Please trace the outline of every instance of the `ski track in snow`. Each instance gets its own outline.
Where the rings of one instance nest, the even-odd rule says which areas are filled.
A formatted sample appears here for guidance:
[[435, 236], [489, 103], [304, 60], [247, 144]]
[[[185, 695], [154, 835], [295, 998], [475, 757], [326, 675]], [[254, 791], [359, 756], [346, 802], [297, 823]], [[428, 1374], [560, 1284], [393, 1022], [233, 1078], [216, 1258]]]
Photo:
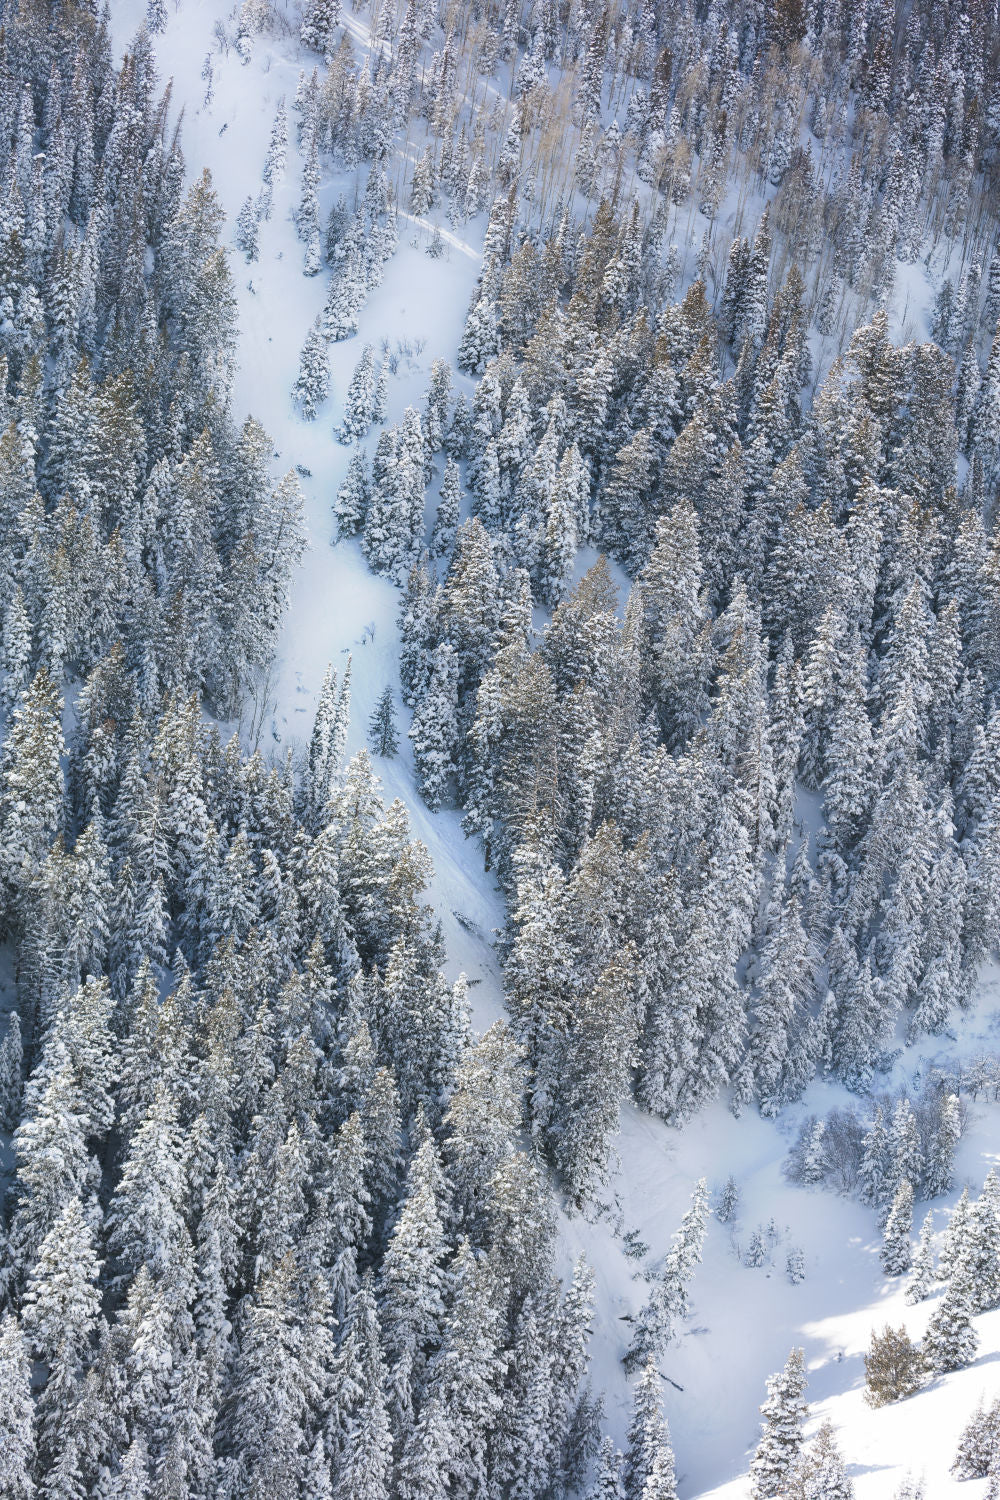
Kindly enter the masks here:
[[[820, 1082], [776, 1123], [749, 1113], [737, 1121], [719, 1104], [678, 1132], [630, 1107], [624, 1110], [615, 1169], [601, 1208], [561, 1219], [561, 1266], [585, 1253], [598, 1279], [591, 1382], [606, 1398], [606, 1427], [623, 1443], [632, 1399], [619, 1359], [630, 1338], [626, 1318], [646, 1300], [642, 1269], [658, 1266], [700, 1175], [717, 1189], [732, 1172], [742, 1193], [736, 1226], [710, 1221], [704, 1261], [692, 1284], [693, 1320], [661, 1361], [666, 1409], [673, 1435], [681, 1496], [743, 1497], [765, 1379], [782, 1365], [792, 1345], [805, 1346], [811, 1433], [825, 1416], [834, 1422], [860, 1500], [890, 1500], [906, 1471], [926, 1476], [928, 1500], [981, 1496], [986, 1481], [957, 1483], [948, 1472], [959, 1434], [981, 1397], [1000, 1390], [1000, 1309], [976, 1319], [981, 1351], [971, 1367], [936, 1381], [912, 1399], [873, 1413], [863, 1402], [863, 1355], [873, 1326], [904, 1323], [912, 1336], [920, 1336], [937, 1298], [911, 1308], [902, 1301], [905, 1278], [886, 1280], [878, 1262], [879, 1234], [871, 1211], [826, 1192], [791, 1187], [782, 1177], [781, 1164], [803, 1116], [857, 1103], [841, 1087]], [[309, 547], [293, 588], [260, 741], [264, 753], [304, 744], [327, 663], [342, 672], [349, 652], [353, 658], [351, 754], [363, 745], [370, 712], [386, 683], [398, 698], [398, 589], [370, 573], [355, 541], [332, 546], [332, 504], [352, 451], [333, 437], [350, 377], [365, 345], [405, 340], [412, 351], [390, 382], [389, 422], [423, 399], [433, 358], [454, 360], [480, 258], [481, 218], [465, 236], [442, 229], [446, 252], [439, 261], [427, 257], [428, 225], [399, 212], [400, 247], [361, 313], [359, 336], [331, 346], [332, 391], [314, 423], [303, 422], [290, 400], [302, 343], [325, 298], [328, 272], [307, 279], [291, 213], [298, 201], [300, 168], [292, 104], [300, 68], [312, 69], [293, 35], [258, 37], [250, 64], [218, 51], [214, 26], [231, 12], [220, 0], [181, 0], [154, 43], [162, 82], [172, 79], [189, 179], [208, 166], [227, 216], [226, 242], [231, 246], [240, 205], [259, 190], [275, 109], [282, 95], [289, 112], [289, 157], [284, 179], [275, 186], [271, 219], [261, 225], [259, 260], [249, 265], [235, 248], [230, 252], [239, 305], [239, 366], [232, 398], [236, 419], [253, 414], [273, 437], [275, 475], [302, 465]], [[403, 708], [399, 757], [375, 762], [387, 797], [405, 801], [413, 832], [431, 851], [435, 873], [428, 895], [442, 922], [449, 978], [468, 975], [474, 1022], [482, 1030], [503, 1014], [501, 975], [491, 939], [504, 920], [503, 903], [455, 811], [428, 812], [416, 793]], [[1000, 973], [989, 972], [954, 1044], [935, 1038], [903, 1055], [893, 1083], [912, 1075], [921, 1057], [1000, 1049]], [[977, 1191], [991, 1163], [1000, 1163], [1000, 1109], [979, 1102], [960, 1146], [955, 1192], [932, 1203], [940, 1230], [963, 1185]], [[895, 334], [924, 335], [929, 287], [922, 268], [898, 267]], [[739, 1263], [732, 1244], [773, 1218], [780, 1233], [771, 1265], [752, 1270]], [[112, 20], [119, 55], [145, 15], [145, 0], [113, 0]], [[337, 195], [363, 191], [367, 166], [355, 173], [325, 174], [320, 187], [321, 225]], [[791, 1287], [783, 1269], [789, 1245], [805, 1250], [806, 1280]], [[631, 1229], [650, 1247], [643, 1262], [626, 1256], [621, 1235]], [[214, 98], [205, 108], [201, 65], [213, 53]], [[357, 17], [349, 16], [352, 41], [364, 47], [368, 35]]]

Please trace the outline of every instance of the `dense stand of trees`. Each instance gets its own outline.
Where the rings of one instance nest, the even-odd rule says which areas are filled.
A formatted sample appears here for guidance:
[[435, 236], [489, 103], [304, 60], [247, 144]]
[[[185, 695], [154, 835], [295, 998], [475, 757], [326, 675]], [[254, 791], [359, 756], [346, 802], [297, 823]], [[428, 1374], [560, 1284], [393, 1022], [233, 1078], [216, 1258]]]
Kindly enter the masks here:
[[[294, 394], [306, 419], [324, 418], [331, 341], [352, 338], [409, 214], [438, 256], [442, 224], [485, 243], [456, 366], [435, 362], [426, 401], [386, 428], [387, 363], [362, 347], [332, 438], [356, 446], [336, 501], [338, 534], [358, 536], [370, 565], [403, 585], [401, 680], [420, 791], [431, 807], [458, 803], [509, 903], [503, 955], [511, 1022], [472, 1039], [463, 984], [448, 986], [426, 889], [430, 866], [399, 802], [385, 806], [367, 754], [344, 765], [351, 671], [325, 682], [307, 755], [275, 765], [218, 735], [266, 674], [304, 537], [295, 474], [273, 481], [266, 432], [230, 411], [236, 303], [209, 176], [189, 182], [150, 38], [173, 21], [157, 0], [119, 67], [93, 0], [3, 0], [0, 4], [0, 681], [7, 726], [0, 764], [0, 916], [18, 991], [0, 1037], [0, 1119], [14, 1151], [0, 1262], [0, 1478], [10, 1495], [547, 1500], [594, 1485], [594, 1496], [675, 1500], [674, 1468], [654, 1357], [675, 1332], [706, 1226], [701, 1184], [637, 1324], [627, 1362], [641, 1371], [626, 1454], [599, 1440], [599, 1406], [586, 1387], [591, 1275], [555, 1278], [547, 1163], [576, 1202], [600, 1186], [623, 1098], [680, 1124], [717, 1095], [775, 1114], [822, 1071], [869, 1091], [897, 1037], [946, 1029], [998, 936], [1000, 588], [993, 494], [1000, 465], [1000, 277], [994, 183], [1000, 80], [986, 7], [946, 5], [479, 3], [374, 8], [369, 50], [352, 43], [337, 0], [306, 0], [298, 39], [317, 59], [276, 117], [259, 193], [240, 210], [236, 246], [252, 262], [293, 133], [302, 168], [296, 215], [305, 275], [330, 275], [323, 313], [306, 336]], [[920, 1301], [934, 1272], [930, 1226], [911, 1247], [913, 1196], [947, 1189], [956, 1114], [943, 1093], [931, 1118], [875, 1116], [861, 1149], [860, 1189], [884, 1219], [883, 1265]], [[936, 1270], [948, 1282], [919, 1357], [939, 1372], [973, 1357], [976, 1313], [996, 1303], [997, 1193], [992, 1180], [958, 1207]], [[803, 1447], [801, 1357], [769, 1385], [753, 1493], [849, 1499], [833, 1434]], [[937, 282], [931, 343], [891, 342], [886, 308], [921, 256]], [[218, 36], [245, 61], [277, 12], [249, 0]], [[994, 1413], [974, 1418], [957, 1461], [971, 1469], [995, 1443]], [[319, 192], [330, 165], [358, 181], [322, 219]], [[370, 729], [380, 755], [397, 748], [389, 694]], [[807, 1181], [826, 1170], [816, 1121], [799, 1149]]]
[[254, 420], [235, 426], [228, 403], [236, 323], [219, 206], [206, 176], [184, 191], [184, 164], [145, 30], [116, 69], [105, 23], [88, 5], [4, 5], [0, 54], [3, 310], [1, 405], [4, 748], [0, 760], [0, 919], [17, 978], [16, 1006], [0, 1025], [0, 1112], [14, 1155], [0, 1263], [0, 1477], [9, 1496], [404, 1496], [561, 1493], [578, 1487], [596, 1442], [597, 1407], [586, 1391], [590, 1272], [562, 1288], [552, 1273], [553, 1216], [541, 1167], [520, 1147], [520, 1048], [502, 1025], [477, 1041], [470, 1037], [464, 984], [446, 985], [434, 917], [422, 898], [430, 866], [399, 802], [386, 807], [367, 755], [343, 766], [351, 681], [326, 679], [305, 763], [272, 764], [221, 738], [210, 715], [235, 713], [269, 660], [302, 541], [298, 484], [269, 478], [270, 441]]

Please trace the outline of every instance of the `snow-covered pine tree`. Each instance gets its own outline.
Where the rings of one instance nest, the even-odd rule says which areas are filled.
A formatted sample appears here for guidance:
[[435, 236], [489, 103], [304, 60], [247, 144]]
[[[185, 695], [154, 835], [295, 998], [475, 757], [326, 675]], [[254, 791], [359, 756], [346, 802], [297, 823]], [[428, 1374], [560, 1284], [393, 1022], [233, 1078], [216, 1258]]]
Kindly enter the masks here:
[[319, 53], [330, 63], [334, 55], [337, 29], [341, 18], [341, 0], [304, 0], [300, 37], [303, 46]]
[[363, 450], [358, 449], [352, 454], [347, 471], [338, 491], [334, 509], [338, 539], [357, 534], [365, 525], [371, 490], [366, 456]]
[[624, 1360], [626, 1369], [636, 1369], [650, 1358], [658, 1359], [666, 1347], [677, 1335], [677, 1326], [689, 1313], [688, 1285], [696, 1267], [701, 1262], [708, 1217], [708, 1191], [705, 1179], [701, 1179], [694, 1187], [691, 1204], [673, 1237], [673, 1244], [665, 1259], [662, 1272], [655, 1280], [647, 1302], [637, 1317], [632, 1342]]
[[964, 1261], [960, 1261], [952, 1270], [944, 1296], [931, 1315], [921, 1347], [922, 1356], [928, 1368], [938, 1373], [959, 1369], [972, 1362], [978, 1348], [979, 1338], [972, 1321], [975, 1302], [975, 1293]]
[[739, 1208], [740, 1198], [739, 1188], [734, 1178], [731, 1174], [727, 1179], [720, 1193], [715, 1212], [718, 1219], [721, 1223], [728, 1223], [733, 1221]]
[[947, 1280], [952, 1274], [955, 1268], [966, 1255], [969, 1242], [971, 1217], [971, 1208], [968, 1188], [964, 1188], [951, 1213], [944, 1235], [938, 1262], [938, 1274], [940, 1279]]
[[905, 1295], [907, 1303], [914, 1304], [925, 1299], [935, 1278], [935, 1262], [933, 1242], [933, 1210], [929, 1210], [922, 1224], [916, 1252], [913, 1256], [911, 1272], [907, 1285]]
[[450, 455], [446, 461], [429, 549], [432, 557], [445, 558], [452, 552], [458, 525], [461, 494], [461, 482], [457, 463]]
[[913, 1190], [909, 1181], [903, 1180], [897, 1190], [886, 1223], [880, 1255], [883, 1268], [888, 1276], [901, 1275], [910, 1269], [912, 1262], [911, 1239], [913, 1219]]
[[1000, 1180], [995, 1168], [991, 1168], [980, 1193], [970, 1211], [966, 1245], [958, 1253], [969, 1279], [975, 1313], [984, 1312], [1000, 1304]]
[[951, 1471], [959, 1479], [981, 1478], [1000, 1472], [1000, 1397], [987, 1408], [980, 1404], [961, 1434]]
[[662, 1413], [660, 1393], [660, 1377], [654, 1357], [650, 1354], [635, 1389], [633, 1413], [624, 1465], [624, 1500], [676, 1500], [674, 1461], [666, 1419]]
[[924, 1187], [927, 1197], [934, 1197], [949, 1191], [953, 1181], [955, 1151], [961, 1135], [961, 1117], [959, 1099], [955, 1094], [944, 1094], [939, 1101], [937, 1123], [933, 1133], [926, 1163]]
[[318, 408], [328, 397], [330, 390], [330, 362], [328, 342], [323, 331], [321, 320], [318, 316], [306, 337], [301, 354], [298, 374], [292, 396], [299, 404], [305, 419], [312, 422], [316, 417]]
[[786, 1261], [786, 1274], [789, 1281], [792, 1285], [797, 1285], [805, 1279], [805, 1254], [800, 1246], [791, 1246], [787, 1252]]
[[35, 1410], [31, 1392], [31, 1367], [28, 1348], [16, 1318], [8, 1311], [0, 1321], [0, 1493], [12, 1500], [31, 1500], [36, 1492], [34, 1474], [36, 1453], [35, 1430]]
[[284, 173], [287, 154], [287, 116], [283, 95], [278, 101], [263, 173], [263, 181], [272, 187], [280, 180]]
[[0, 1129], [12, 1132], [16, 1127], [20, 1118], [22, 1091], [23, 1053], [20, 1019], [17, 1011], [11, 1011], [3, 1038], [0, 1042]]
[[257, 261], [259, 253], [259, 241], [260, 211], [257, 202], [251, 194], [245, 200], [241, 208], [237, 221], [235, 240], [237, 248], [243, 252], [247, 263]]
[[408, 734], [412, 743], [419, 792], [432, 810], [437, 810], [447, 798], [457, 766], [456, 754], [458, 747], [458, 668], [454, 649], [450, 642], [442, 641], [432, 653], [430, 679], [423, 697], [417, 702]]
[[854, 1500], [854, 1487], [847, 1473], [845, 1463], [838, 1446], [833, 1426], [829, 1421], [825, 1421], [799, 1458], [792, 1471], [787, 1488], [783, 1493], [791, 1500]]
[[399, 741], [391, 689], [387, 685], [378, 699], [369, 724], [368, 735], [374, 753], [382, 757], [391, 758], [397, 753]]
[[625, 1500], [622, 1472], [623, 1456], [610, 1437], [604, 1436], [598, 1452], [593, 1483], [587, 1495], [587, 1500]]
[[373, 420], [375, 392], [374, 353], [372, 345], [366, 345], [352, 376], [345, 401], [344, 414], [336, 435], [343, 444], [364, 438]]
[[881, 1107], [877, 1107], [872, 1125], [864, 1138], [862, 1159], [859, 1171], [859, 1191], [862, 1202], [880, 1211], [887, 1209], [892, 1200], [896, 1185], [888, 1134], [885, 1129]]
[[803, 1350], [792, 1349], [783, 1371], [767, 1380], [767, 1399], [760, 1409], [763, 1417], [762, 1435], [750, 1466], [751, 1492], [754, 1500], [770, 1500], [783, 1493], [799, 1459], [803, 1444], [802, 1426], [807, 1410], [803, 1395], [806, 1385]]

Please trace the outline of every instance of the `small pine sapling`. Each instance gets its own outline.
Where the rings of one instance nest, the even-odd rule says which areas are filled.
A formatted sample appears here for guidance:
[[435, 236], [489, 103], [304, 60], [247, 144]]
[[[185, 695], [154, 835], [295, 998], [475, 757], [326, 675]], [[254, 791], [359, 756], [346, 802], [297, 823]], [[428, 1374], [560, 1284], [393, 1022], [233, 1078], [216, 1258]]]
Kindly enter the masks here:
[[738, 1187], [733, 1176], [731, 1174], [721, 1190], [715, 1212], [720, 1223], [729, 1223], [733, 1221], [738, 1210], [740, 1196]]
[[786, 1259], [786, 1274], [789, 1281], [792, 1285], [797, 1285], [805, 1279], [805, 1257], [803, 1249], [799, 1246], [791, 1246], [788, 1251]]
[[752, 1233], [744, 1262], [748, 1267], [758, 1268], [764, 1265], [767, 1259], [767, 1249], [759, 1226]]

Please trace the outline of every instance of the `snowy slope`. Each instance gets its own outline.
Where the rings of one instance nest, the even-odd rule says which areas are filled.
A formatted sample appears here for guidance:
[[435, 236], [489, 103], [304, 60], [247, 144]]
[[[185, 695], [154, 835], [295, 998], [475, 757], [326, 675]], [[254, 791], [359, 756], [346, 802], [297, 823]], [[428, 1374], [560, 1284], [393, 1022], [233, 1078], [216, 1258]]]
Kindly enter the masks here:
[[[905, 1308], [900, 1284], [887, 1282], [879, 1266], [873, 1213], [824, 1193], [789, 1187], [780, 1168], [799, 1119], [847, 1100], [838, 1088], [815, 1083], [799, 1107], [777, 1124], [750, 1114], [737, 1122], [719, 1105], [679, 1133], [632, 1109], [626, 1112], [617, 1149], [620, 1160], [603, 1210], [562, 1220], [565, 1264], [583, 1250], [598, 1274], [593, 1385], [606, 1393], [607, 1426], [622, 1441], [631, 1398], [619, 1359], [628, 1339], [627, 1316], [645, 1300], [640, 1267], [657, 1265], [701, 1175], [715, 1188], [732, 1172], [743, 1193], [738, 1226], [710, 1223], [705, 1259], [693, 1285], [694, 1318], [662, 1363], [666, 1408], [673, 1432], [682, 1495], [742, 1496], [766, 1377], [782, 1365], [793, 1343], [806, 1348], [812, 1426], [826, 1415], [836, 1424], [860, 1500], [889, 1500], [907, 1470], [926, 1473], [928, 1500], [981, 1491], [978, 1483], [959, 1486], [947, 1475], [958, 1434], [981, 1395], [1000, 1387], [1000, 1311], [977, 1320], [982, 1349], [976, 1363], [900, 1405], [872, 1413], [862, 1401], [863, 1353], [873, 1326], [902, 1322], [918, 1336], [935, 1302]], [[365, 343], [409, 346], [390, 388], [390, 421], [423, 395], [433, 358], [454, 359], [479, 258], [482, 223], [471, 225], [468, 241], [446, 233], [446, 255], [435, 262], [424, 253], [428, 230], [400, 214], [400, 248], [361, 314], [360, 336], [332, 346], [333, 392], [315, 424], [303, 423], [290, 401], [302, 342], [323, 302], [327, 278], [302, 276], [302, 248], [291, 221], [302, 164], [292, 140], [285, 180], [276, 187], [271, 220], [261, 225], [259, 262], [249, 265], [233, 250], [241, 332], [234, 402], [237, 417], [256, 415], [274, 439], [276, 473], [302, 466], [310, 546], [294, 587], [260, 740], [265, 752], [303, 743], [325, 667], [353, 658], [352, 751], [363, 745], [369, 714], [384, 685], [398, 686], [397, 590], [370, 573], [354, 542], [331, 547], [333, 500], [351, 454], [332, 437], [348, 382]], [[242, 201], [259, 190], [272, 119], [281, 95], [290, 107], [303, 59], [294, 36], [258, 38], [250, 64], [215, 50], [214, 27], [229, 12], [222, 0], [181, 0], [156, 48], [162, 77], [173, 79], [189, 176], [208, 166], [227, 214], [230, 241]], [[428, 813], [415, 791], [406, 740], [398, 759], [378, 764], [387, 793], [405, 801], [414, 831], [429, 847], [436, 873], [430, 895], [443, 923], [450, 975], [467, 972], [477, 1027], [503, 1014], [500, 975], [490, 939], [503, 920], [503, 905], [454, 812]], [[941, 1229], [964, 1181], [978, 1188], [990, 1164], [1000, 1160], [1000, 1109], [979, 1104], [961, 1148], [958, 1186], [936, 1216]], [[992, 975], [955, 1047], [1000, 1046], [1000, 979]], [[923, 332], [928, 287], [916, 271], [897, 298], [897, 334]], [[732, 1245], [773, 1218], [780, 1233], [770, 1267], [742, 1266]], [[145, 12], [144, 0], [115, 0], [112, 9], [118, 47], [123, 50]], [[363, 188], [363, 174], [324, 179], [320, 192], [322, 218], [337, 194]], [[807, 1280], [792, 1287], [783, 1272], [790, 1244], [805, 1251]], [[622, 1235], [633, 1228], [650, 1249], [643, 1263], [626, 1255]], [[213, 51], [214, 101], [205, 108], [202, 63]], [[353, 15], [347, 20], [358, 47], [366, 45], [365, 29]]]
[[[731, 1172], [741, 1192], [736, 1225], [710, 1220], [705, 1256], [692, 1285], [693, 1318], [681, 1340], [660, 1361], [661, 1373], [685, 1389], [664, 1388], [683, 1497], [713, 1494], [731, 1500], [747, 1494], [746, 1472], [759, 1432], [756, 1415], [767, 1375], [782, 1366], [792, 1346], [805, 1348], [811, 1431], [826, 1417], [833, 1421], [860, 1500], [887, 1500], [908, 1471], [926, 1476], [928, 1498], [979, 1494], [979, 1484], [959, 1484], [948, 1474], [959, 1434], [982, 1396], [1000, 1393], [1000, 1312], [977, 1318], [980, 1354], [969, 1368], [941, 1378], [907, 1402], [874, 1412], [863, 1402], [864, 1354], [873, 1327], [904, 1324], [913, 1338], [920, 1338], [938, 1298], [910, 1307], [904, 1301], [905, 1278], [885, 1277], [877, 1257], [881, 1241], [873, 1211], [824, 1191], [791, 1186], [782, 1175], [782, 1162], [803, 1117], [858, 1103], [839, 1086], [816, 1082], [796, 1108], [772, 1123], [752, 1112], [737, 1121], [720, 1105], [708, 1110], [679, 1132], [633, 1109], [626, 1114], [617, 1148], [623, 1163], [615, 1177], [615, 1209], [598, 1225], [572, 1220], [564, 1226], [568, 1248], [583, 1249], [598, 1271], [599, 1320], [594, 1341], [595, 1384], [607, 1392], [609, 1426], [621, 1440], [627, 1428], [630, 1394], [619, 1361], [629, 1333], [621, 1315], [639, 1310], [647, 1291], [611, 1226], [616, 1214], [650, 1246], [650, 1265], [666, 1251], [699, 1176], [719, 1189]], [[977, 1192], [990, 1166], [1000, 1163], [1000, 1107], [982, 1102], [971, 1107], [970, 1126], [959, 1148], [954, 1192], [916, 1208], [917, 1224], [931, 1206], [940, 1233], [964, 1185]], [[952, 1050], [963, 1054], [1000, 1046], [1000, 975], [992, 973]], [[773, 1219], [780, 1233], [769, 1265], [754, 1269], [740, 1263], [733, 1243], [745, 1250], [752, 1231]], [[903, 1083], [924, 1057], [942, 1057], [939, 1039], [907, 1053], [891, 1082]], [[785, 1256], [793, 1244], [805, 1251], [806, 1279], [793, 1287], [785, 1275]]]
[[[398, 340], [421, 352], [403, 357], [390, 386], [388, 421], [398, 421], [407, 405], [421, 402], [433, 358], [454, 357], [480, 261], [479, 249], [445, 231], [446, 253], [439, 261], [426, 256], [427, 228], [400, 212], [400, 247], [362, 313], [360, 336], [331, 345], [332, 391], [314, 424], [302, 421], [291, 399], [302, 343], [325, 298], [329, 275], [303, 276], [303, 248], [290, 217], [299, 197], [301, 159], [295, 147], [292, 115], [288, 167], [274, 194], [271, 221], [261, 224], [259, 261], [248, 265], [240, 251], [232, 250], [240, 333], [234, 408], [237, 418], [256, 416], [274, 440], [276, 475], [296, 465], [311, 472], [303, 477], [309, 545], [286, 620], [261, 745], [265, 752], [303, 744], [311, 729], [316, 697], [328, 663], [341, 673], [349, 653], [353, 655], [350, 754], [362, 747], [371, 710], [386, 684], [398, 688], [397, 590], [371, 573], [354, 542], [331, 546], [334, 530], [332, 506], [352, 451], [333, 437], [353, 369], [366, 343], [395, 348]], [[183, 115], [182, 143], [190, 179], [207, 166], [228, 218], [222, 241], [232, 243], [239, 210], [247, 195], [258, 194], [275, 110], [282, 95], [290, 112], [300, 69], [311, 70], [315, 59], [302, 54], [295, 38], [260, 37], [250, 64], [215, 50], [214, 26], [231, 12], [221, 0], [185, 0], [154, 44], [162, 80], [173, 79], [173, 104]], [[436, 876], [430, 895], [443, 923], [451, 978], [467, 973], [478, 1021], [488, 1024], [502, 1012], [498, 972], [490, 944], [503, 919], [503, 904], [483, 875], [477, 851], [463, 837], [456, 812], [429, 813], [414, 791], [409, 746], [404, 737], [399, 759], [378, 763], [388, 800], [399, 795], [407, 804], [414, 833], [431, 848]], [[119, 0], [112, 8], [116, 45], [123, 51], [146, 13], [144, 0]], [[367, 171], [326, 177], [320, 187], [321, 224], [338, 194], [363, 190]], [[206, 109], [201, 67], [211, 51], [215, 78], [213, 100]], [[352, 19], [355, 40], [366, 45], [367, 33]], [[456, 911], [479, 931], [479, 937], [455, 917]], [[404, 729], [410, 715], [397, 703]]]

